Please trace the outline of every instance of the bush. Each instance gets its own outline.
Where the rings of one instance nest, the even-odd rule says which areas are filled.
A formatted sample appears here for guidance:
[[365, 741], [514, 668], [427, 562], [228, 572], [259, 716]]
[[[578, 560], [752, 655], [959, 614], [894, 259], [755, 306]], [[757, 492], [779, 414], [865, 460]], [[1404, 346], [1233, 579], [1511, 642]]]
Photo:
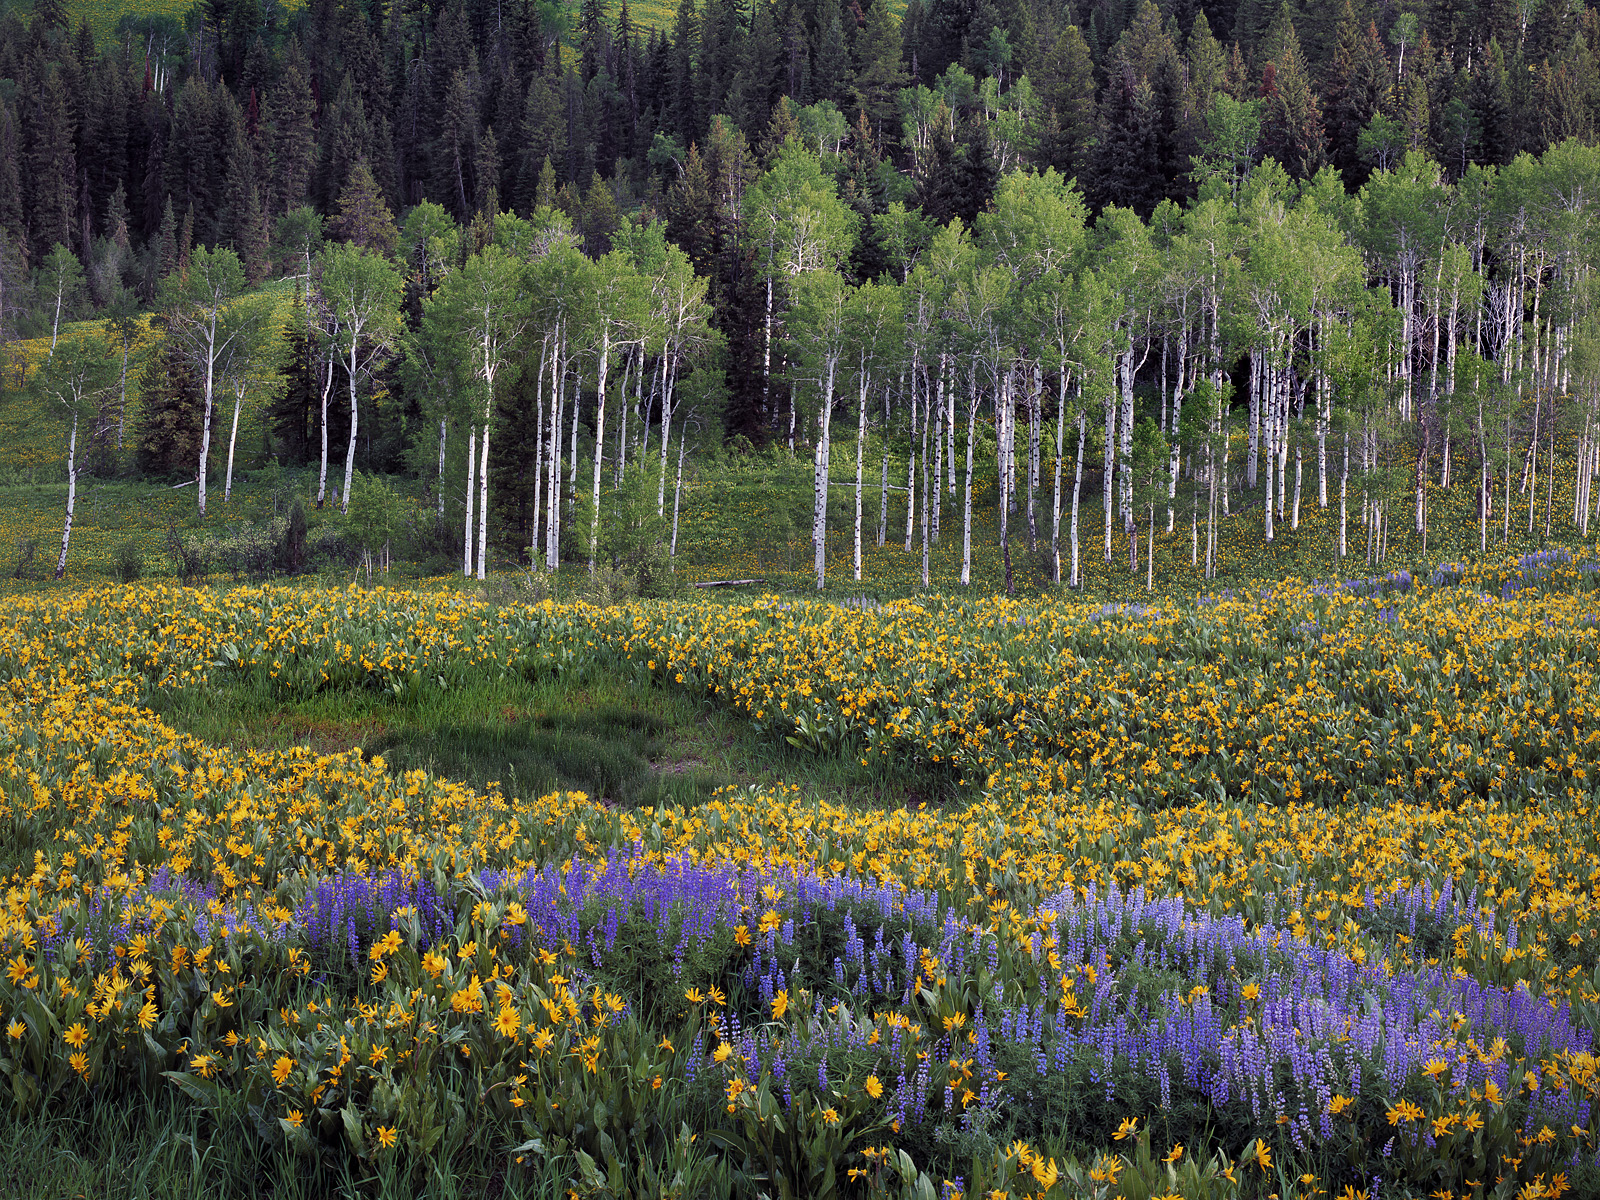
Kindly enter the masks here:
[[304, 568], [307, 555], [307, 543], [308, 523], [303, 503], [297, 497], [289, 510], [282, 539], [279, 545], [278, 563], [279, 569], [291, 574], [297, 573]]
[[183, 585], [189, 585], [203, 581], [209, 573], [211, 564], [209, 543], [191, 535], [187, 535], [175, 525], [169, 525], [166, 535], [166, 550], [175, 574]]
[[286, 538], [288, 521], [285, 517], [275, 517], [263, 525], [242, 525], [230, 533], [208, 540], [206, 549], [208, 561], [219, 569], [227, 571], [235, 583], [243, 578], [254, 579], [264, 578], [272, 573], [277, 557], [277, 548]]
[[120, 545], [114, 555], [113, 566], [115, 576], [121, 583], [131, 583], [142, 577], [145, 567], [144, 552], [135, 540], [129, 538]]
[[37, 540], [26, 537], [18, 539], [16, 543], [16, 563], [13, 574], [15, 579], [25, 579], [31, 577], [37, 554]]

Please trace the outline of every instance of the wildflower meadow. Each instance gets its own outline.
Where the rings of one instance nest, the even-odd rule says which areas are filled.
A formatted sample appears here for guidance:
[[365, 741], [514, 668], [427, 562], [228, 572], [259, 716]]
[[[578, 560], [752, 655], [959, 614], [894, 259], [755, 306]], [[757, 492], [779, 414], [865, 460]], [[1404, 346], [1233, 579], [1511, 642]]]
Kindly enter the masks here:
[[[849, 606], [781, 598], [496, 606], [463, 592], [98, 586], [8, 598], [0, 609], [0, 772], [4, 827], [0, 1069], [13, 1123], [102, 1108], [182, 1113], [191, 1147], [233, 1137], [268, 1194], [420, 1195], [478, 1171], [480, 1193], [551, 1196], [1218, 1197], [1536, 1197], [1600, 1193], [1595, 1038], [1600, 1026], [1596, 771], [1600, 769], [1600, 563], [1560, 549], [1491, 563], [1325, 583], [1293, 581], [1151, 605], [931, 598]], [[380, 754], [209, 744], [164, 718], [176, 699], [248, 688], [288, 703], [331, 693], [405, 707], [498, 679], [589, 681], [606, 673], [697, 699], [797, 753], [845, 759], [866, 778], [917, 779], [922, 800], [845, 804], [794, 782], [727, 787], [698, 803], [629, 805], [603, 795], [468, 786], [430, 771], [391, 769]]]

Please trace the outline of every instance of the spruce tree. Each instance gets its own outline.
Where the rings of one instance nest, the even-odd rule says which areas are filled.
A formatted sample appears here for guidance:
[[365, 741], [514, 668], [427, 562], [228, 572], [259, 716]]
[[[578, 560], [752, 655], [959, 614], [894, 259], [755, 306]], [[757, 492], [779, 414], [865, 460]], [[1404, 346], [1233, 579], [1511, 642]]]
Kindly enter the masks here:
[[286, 54], [283, 71], [268, 95], [265, 113], [268, 140], [271, 147], [271, 165], [267, 191], [267, 209], [276, 217], [305, 203], [315, 157], [314, 103], [309, 82], [295, 56]]
[[387, 256], [392, 254], [398, 241], [398, 231], [391, 211], [382, 196], [366, 160], [357, 160], [349, 174], [349, 179], [339, 198], [339, 213], [332, 223], [332, 235], [337, 239]]
[[143, 375], [136, 459], [141, 474], [160, 477], [193, 477], [200, 447], [204, 408], [204, 398], [191, 366], [174, 339], [164, 338], [158, 350], [149, 356]]
[[35, 256], [42, 257], [57, 243], [70, 245], [75, 241], [76, 181], [77, 170], [69, 103], [58, 66], [52, 62], [45, 68], [39, 92], [33, 102], [26, 182], [28, 194], [27, 214]]

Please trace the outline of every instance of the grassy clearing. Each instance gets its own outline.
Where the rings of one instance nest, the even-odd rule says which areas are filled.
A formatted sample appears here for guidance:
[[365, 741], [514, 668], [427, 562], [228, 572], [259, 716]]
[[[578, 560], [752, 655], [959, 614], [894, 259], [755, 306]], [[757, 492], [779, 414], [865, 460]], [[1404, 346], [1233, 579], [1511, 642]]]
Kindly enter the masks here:
[[782, 781], [801, 784], [815, 797], [858, 806], [916, 805], [941, 796], [937, 784], [878, 768], [868, 770], [849, 758], [817, 755], [756, 732], [722, 705], [656, 684], [636, 668], [616, 666], [532, 679], [516, 674], [450, 688], [424, 687], [400, 697], [366, 688], [341, 688], [287, 699], [253, 679], [155, 697], [155, 710], [177, 729], [207, 742], [243, 750], [280, 750], [303, 745], [325, 755], [359, 748], [368, 759], [380, 757], [393, 773], [422, 769], [481, 790], [497, 789], [519, 797], [580, 790], [602, 805], [631, 808], [700, 805], [724, 788], [770, 788]]

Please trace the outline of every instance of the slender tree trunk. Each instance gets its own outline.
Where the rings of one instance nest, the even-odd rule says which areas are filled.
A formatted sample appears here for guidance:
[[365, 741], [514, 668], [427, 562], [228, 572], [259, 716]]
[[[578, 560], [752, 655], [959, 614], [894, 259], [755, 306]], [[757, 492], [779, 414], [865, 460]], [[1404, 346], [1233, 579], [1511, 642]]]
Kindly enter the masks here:
[[1347, 556], [1348, 496], [1349, 462], [1349, 434], [1347, 429], [1343, 441], [1343, 459], [1340, 483], [1339, 557], [1341, 561]]
[[60, 551], [54, 574], [54, 579], [61, 580], [65, 575], [72, 524], [74, 519], [76, 488], [78, 469], [76, 457], [76, 437], [78, 426], [78, 415], [75, 410], [69, 438], [67, 462], [68, 488], [65, 517]]
[[[881, 472], [880, 511], [876, 543], [879, 549], [886, 543], [889, 496], [889, 437], [892, 419], [889, 390], [886, 385], [884, 392], [885, 423], [883, 433], [883, 447]], [[904, 389], [904, 374], [900, 379], [902, 394]]]
[[439, 423], [438, 453], [437, 494], [436, 500], [438, 521], [442, 524], [445, 514], [445, 500], [444, 495], [447, 437], [447, 417], [441, 417]]
[[1154, 536], [1155, 524], [1155, 505], [1153, 501], [1149, 506], [1149, 525], [1146, 552], [1147, 578], [1147, 591], [1153, 591]]
[[1071, 586], [1077, 588], [1081, 586], [1079, 528], [1081, 487], [1083, 475], [1086, 444], [1086, 414], [1081, 407], [1081, 391], [1080, 387], [1080, 409], [1078, 413], [1078, 437], [1071, 505], [1070, 531], [1071, 569]]
[[488, 510], [490, 431], [489, 414], [486, 408], [480, 452], [477, 539], [478, 543], [476, 573], [480, 580], [486, 578]]
[[1029, 432], [1029, 462], [1026, 512], [1028, 524], [1028, 548], [1030, 553], [1036, 553], [1038, 538], [1036, 507], [1036, 496], [1039, 487], [1042, 421], [1040, 393], [1043, 385], [1036, 367], [1028, 398]]
[[[929, 441], [930, 411], [932, 398], [924, 374], [923, 383], [922, 459], [922, 545], [921, 582], [924, 589], [930, 587], [931, 526], [940, 490], [937, 464], [933, 465], [930, 485]], [[939, 446], [938, 429], [934, 427], [932, 451], [937, 456]], [[908, 506], [912, 494], [908, 489]]]
[[467, 466], [465, 500], [463, 576], [470, 578], [473, 574], [474, 520], [476, 453], [476, 424], [469, 424], [469, 441], [467, 449]]
[[976, 371], [969, 366], [969, 414], [967, 438], [966, 475], [964, 497], [962, 567], [960, 581], [962, 586], [970, 586], [971, 576], [971, 547], [974, 456], [978, 402]]
[[831, 357], [827, 360], [825, 384], [818, 419], [818, 437], [814, 455], [814, 490], [813, 539], [815, 586], [820, 591], [825, 587], [826, 557], [826, 532], [830, 479], [831, 431], [831, 415], [834, 393], [836, 361]]
[[1059, 372], [1058, 385], [1058, 405], [1055, 456], [1053, 475], [1052, 520], [1050, 546], [1052, 565], [1052, 582], [1059, 585], [1062, 581], [1061, 572], [1060, 533], [1062, 509], [1062, 464], [1065, 446], [1065, 423], [1066, 411], [1065, 400], [1069, 374], [1064, 365]]
[[661, 410], [661, 424], [660, 481], [658, 487], [658, 518], [664, 514], [665, 481], [667, 472], [668, 449], [670, 442], [671, 421], [675, 407], [674, 400], [676, 365], [674, 360], [664, 365], [663, 374]]
[[1015, 421], [1014, 397], [1012, 393], [1013, 372], [1008, 372], [1003, 380], [997, 374], [995, 380], [996, 418], [998, 428], [997, 451], [999, 471], [999, 521], [1006, 594], [1015, 594], [1009, 541], [1009, 516], [1013, 506], [1007, 481], [1013, 478], [1015, 449], [1014, 433]]
[[198, 499], [198, 510], [201, 516], [205, 516], [207, 497], [207, 480], [212, 421], [214, 409], [214, 371], [215, 351], [208, 351], [204, 382], [203, 420], [197, 477]]
[[242, 407], [242, 394], [236, 394], [236, 400], [231, 425], [226, 468], [224, 498], [226, 504], [231, 498], [231, 485], [235, 459], [236, 442]]
[[683, 473], [687, 429], [680, 430], [674, 497], [671, 540], [669, 552], [669, 557], [675, 562], [676, 548], [678, 541]]
[[602, 332], [601, 347], [597, 370], [597, 400], [595, 446], [592, 479], [592, 498], [591, 527], [589, 539], [589, 569], [591, 576], [595, 573], [597, 565], [601, 485], [605, 428], [607, 375], [609, 362], [609, 330]]
[[350, 410], [350, 426], [344, 477], [344, 486], [341, 501], [341, 512], [348, 513], [353, 472], [354, 457], [357, 443], [358, 420], [356, 363], [359, 340], [359, 333], [352, 332], [351, 349], [348, 365]]
[[329, 456], [329, 439], [328, 410], [334, 373], [334, 358], [330, 351], [327, 363], [327, 372], [321, 389], [320, 404], [320, 430], [321, 442], [318, 487], [316, 507], [321, 510], [325, 503]]
[[865, 360], [860, 365], [861, 374], [858, 383], [858, 414], [857, 445], [854, 500], [853, 561], [853, 579], [860, 582], [862, 575], [862, 534], [864, 479], [864, 454], [866, 434], [866, 404], [868, 391]]
[[[918, 370], [920, 363], [914, 358], [910, 375], [910, 389], [907, 394], [910, 422], [910, 434], [907, 459], [905, 552], [909, 554], [913, 550], [914, 524], [917, 502], [916, 475], [918, 463]], [[922, 398], [923, 410], [921, 419], [923, 459], [925, 463], [927, 439], [927, 394], [924, 386]], [[926, 508], [924, 504], [924, 521], [926, 521]]]
[[1105, 428], [1103, 462], [1102, 503], [1104, 522], [1104, 558], [1107, 563], [1112, 562], [1112, 513], [1114, 504], [1116, 427], [1117, 416], [1116, 395], [1114, 391], [1104, 398], [1104, 420]]

